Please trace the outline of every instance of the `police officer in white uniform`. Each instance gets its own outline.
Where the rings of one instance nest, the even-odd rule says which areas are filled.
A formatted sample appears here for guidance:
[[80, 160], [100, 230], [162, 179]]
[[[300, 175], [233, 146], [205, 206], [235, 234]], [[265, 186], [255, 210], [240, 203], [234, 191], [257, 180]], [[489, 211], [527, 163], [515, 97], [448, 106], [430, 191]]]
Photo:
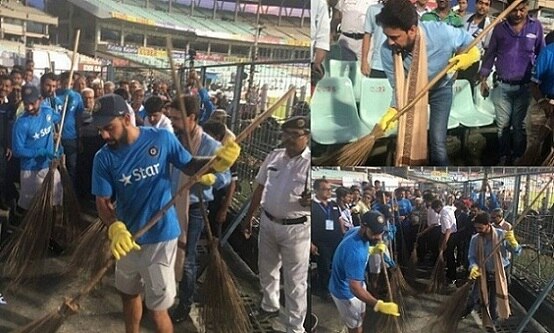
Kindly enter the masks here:
[[324, 71], [322, 64], [325, 59], [327, 53], [330, 49], [330, 21], [328, 5], [326, 0], [311, 0], [311, 47], [312, 71], [311, 75], [312, 87], [323, 77]]
[[338, 40], [338, 44], [341, 48], [342, 60], [352, 60], [350, 61], [360, 60], [362, 55], [362, 40], [364, 36], [364, 26], [366, 18], [366, 14], [368, 7], [372, 4], [376, 4], [377, 0], [339, 0], [335, 7], [335, 11], [333, 15], [333, 21], [340, 20], [341, 28], [340, 26], [341, 34]]
[[[251, 314], [259, 317], [274, 317], [273, 330], [290, 333], [304, 333], [303, 325], [307, 311], [307, 283], [310, 247], [310, 196], [307, 189], [311, 158], [309, 146], [310, 128], [307, 118], [298, 116], [289, 119], [282, 126], [282, 140], [284, 148], [276, 149], [268, 155], [259, 170], [256, 180], [258, 185], [254, 192], [249, 209], [246, 215], [244, 231], [246, 238], [250, 236], [252, 229], [252, 218], [260, 207], [259, 253], [258, 260], [260, 282], [263, 290], [263, 297], [260, 309]], [[280, 268], [283, 268], [285, 301], [286, 307], [279, 315]]]

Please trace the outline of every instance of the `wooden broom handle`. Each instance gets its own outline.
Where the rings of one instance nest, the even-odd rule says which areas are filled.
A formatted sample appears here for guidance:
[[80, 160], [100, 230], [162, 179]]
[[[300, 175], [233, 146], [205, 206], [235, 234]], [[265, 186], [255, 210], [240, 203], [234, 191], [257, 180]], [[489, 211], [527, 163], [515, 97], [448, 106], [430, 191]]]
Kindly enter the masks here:
[[[393, 122], [397, 120], [410, 109], [439, 81], [446, 75], [451, 68], [455, 66], [456, 62], [449, 62], [447, 66], [437, 74], [435, 76], [432, 80], [428, 82], [426, 86], [405, 106], [392, 118], [387, 122], [387, 127]], [[515, 0], [512, 4], [502, 11], [490, 24], [486, 26], [480, 34], [465, 48], [459, 53], [461, 54], [466, 53], [472, 48], [478, 44], [481, 40], [485, 38], [488, 33], [513, 10], [519, 5], [521, 4], [523, 0]]]
[[[394, 302], [392, 292], [392, 290], [389, 278], [386, 264], [384, 258], [384, 253], [381, 253], [381, 256], [382, 268], [384, 272], [388, 295], [390, 300], [390, 302]], [[398, 319], [397, 317], [393, 317], [395, 324], [398, 333], [402, 332], [401, 328], [399, 324]]]
[[[146, 225], [142, 228], [133, 236], [135, 240], [143, 236], [148, 230], [154, 226], [157, 222], [174, 204], [179, 197], [194, 184], [199, 180], [201, 176], [207, 173], [216, 160], [215, 156], [198, 171], [180, 188], [178, 190], [174, 197], [167, 203], [150, 219]], [[246, 128], [236, 137], [235, 142], [239, 143], [247, 137], [266, 119], [289, 98], [291, 94], [295, 93], [295, 89], [294, 87], [290, 89], [277, 101], [270, 108], [259, 115], [254, 119], [250, 125]]]
[[62, 136], [62, 132], [64, 125], [68, 104], [70, 89], [71, 91], [73, 72], [74, 74], [74, 68], [76, 60], [80, 37], [80, 28], [76, 32], [73, 51], [71, 61], [71, 66], [70, 70], [68, 86], [68, 90], [66, 94], [62, 111], [62, 116], [60, 124], [58, 135], [55, 146], [55, 152], [57, 152], [59, 148], [61, 142]]
[[168, 58], [171, 70], [173, 81], [175, 85], [176, 91], [177, 104], [178, 108], [181, 113], [183, 122], [185, 127], [185, 147], [190, 151], [192, 151], [190, 130], [188, 127], [187, 119], [187, 115], [182, 97], [182, 90], [180, 82], [180, 78], [178, 77], [174, 62], [172, 57], [173, 51], [172, 41], [171, 37], [167, 37], [166, 44], [167, 42], [167, 48]]

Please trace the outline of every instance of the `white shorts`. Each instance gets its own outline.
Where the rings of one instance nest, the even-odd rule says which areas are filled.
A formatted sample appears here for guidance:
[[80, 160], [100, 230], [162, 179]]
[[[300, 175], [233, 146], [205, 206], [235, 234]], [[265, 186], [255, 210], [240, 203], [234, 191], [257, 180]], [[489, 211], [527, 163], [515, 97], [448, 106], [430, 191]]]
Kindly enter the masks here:
[[332, 295], [331, 295], [336, 305], [342, 320], [349, 329], [352, 329], [360, 327], [363, 325], [364, 315], [366, 308], [366, 303], [355, 297], [350, 299], [339, 299]]
[[[50, 168], [46, 168], [39, 170], [20, 170], [20, 194], [18, 202], [18, 206], [26, 210], [30, 208], [33, 198], [37, 195], [41, 188], [41, 186]], [[62, 205], [62, 188], [60, 174], [58, 170], [55, 170], [54, 177], [54, 187], [53, 204], [57, 206]]]
[[151, 310], [158, 311], [169, 309], [173, 305], [176, 294], [176, 286], [174, 269], [176, 257], [177, 245], [177, 239], [169, 241], [151, 244], [141, 245], [141, 250], [134, 250], [129, 253], [116, 262], [115, 279], [115, 285], [118, 290], [129, 295], [138, 295], [144, 291], [146, 307]]

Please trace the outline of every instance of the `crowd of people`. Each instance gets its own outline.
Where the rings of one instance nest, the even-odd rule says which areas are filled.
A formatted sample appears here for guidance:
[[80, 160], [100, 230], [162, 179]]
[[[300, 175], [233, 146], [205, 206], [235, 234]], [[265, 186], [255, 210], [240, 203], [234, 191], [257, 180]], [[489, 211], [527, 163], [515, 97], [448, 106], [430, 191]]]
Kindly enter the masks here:
[[[510, 252], [518, 254], [521, 249], [514, 236], [511, 224], [504, 219], [505, 205], [511, 201], [505, 192], [495, 191], [485, 182], [482, 187], [464, 195], [460, 192], [428, 190], [422, 192], [418, 187], [400, 187], [391, 192], [385, 190], [377, 180], [350, 187], [338, 187], [332, 192], [331, 182], [325, 179], [315, 179], [314, 184], [315, 197], [312, 203], [312, 221], [311, 258], [317, 265], [317, 274], [312, 276], [313, 294], [335, 303], [342, 319], [351, 332], [361, 332], [366, 303], [384, 314], [398, 315], [398, 308], [393, 304], [379, 301], [380, 289], [377, 283], [383, 260], [388, 268], [409, 266], [410, 254], [415, 250], [419, 267], [430, 272], [441, 255], [445, 262], [445, 290], [455, 288], [457, 282], [484, 276], [491, 296], [488, 301], [492, 320], [506, 317], [507, 312], [497, 313], [495, 291], [501, 290], [506, 295], [509, 278]], [[484, 258], [490, 254], [494, 245], [502, 240], [501, 255], [498, 267], [495, 256], [484, 263]], [[479, 298], [477, 287], [466, 307], [464, 316], [468, 315], [477, 305]]]
[[[348, 1], [340, 0], [316, 0], [315, 4], [317, 9], [312, 25], [312, 35], [314, 55], [312, 79], [322, 77], [324, 60], [334, 39], [341, 52], [333, 57], [343, 60], [359, 62], [362, 74], [372, 78], [387, 78], [394, 90], [400, 86], [394, 67], [394, 54], [403, 54], [401, 61], [405, 75], [418, 72], [419, 76], [412, 82], [426, 83], [450, 63], [455, 63], [450, 72], [429, 90], [427, 100], [423, 99], [421, 107], [430, 106], [428, 154], [426, 148], [427, 144], [421, 142], [422, 135], [413, 135], [418, 141], [409, 152], [399, 152], [406, 155], [403, 164], [408, 160], [410, 164], [448, 165], [446, 142], [447, 125], [452, 103], [452, 86], [456, 79], [468, 80], [472, 88], [479, 87], [483, 98], [490, 98], [494, 106], [499, 150], [497, 164], [502, 165], [534, 165], [541, 162], [536, 160], [537, 150], [552, 145], [548, 137], [553, 108], [554, 89], [551, 56], [554, 32], [545, 36], [541, 22], [530, 14], [528, 1], [524, 0], [490, 31], [471, 49], [461, 52], [492, 23], [490, 0], [475, 0], [475, 13], [469, 12], [467, 0], [458, 1], [454, 9], [449, 0], [437, 0], [435, 10], [429, 7], [426, 0], [418, 0], [414, 4], [407, 0], [381, 0], [376, 3], [369, 0]], [[410, 139], [409, 131], [427, 131], [425, 112], [416, 112], [417, 116], [424, 113], [421, 126], [415, 118], [412, 130], [400, 123], [397, 150], [401, 149], [403, 137]], [[426, 47], [426, 52], [417, 63], [413, 56], [419, 48], [418, 44]], [[398, 101], [393, 97], [388, 118], [398, 111]], [[421, 75], [420, 71], [426, 71], [427, 75]]]

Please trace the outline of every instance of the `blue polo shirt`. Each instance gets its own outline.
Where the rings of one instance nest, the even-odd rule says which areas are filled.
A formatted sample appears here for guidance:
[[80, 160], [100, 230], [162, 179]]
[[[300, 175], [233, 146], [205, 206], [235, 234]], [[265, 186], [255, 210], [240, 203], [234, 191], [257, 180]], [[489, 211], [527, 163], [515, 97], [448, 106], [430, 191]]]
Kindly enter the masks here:
[[349, 285], [349, 280], [365, 282], [365, 272], [369, 257], [369, 241], [364, 240], [359, 234], [360, 227], [355, 227], [348, 232], [338, 246], [333, 257], [331, 277], [329, 283], [329, 292], [335, 297], [339, 299], [350, 299], [355, 297], [351, 291]]
[[[92, 183], [92, 194], [101, 197], [111, 197], [114, 193], [117, 201], [116, 212], [117, 218], [122, 220], [133, 235], [140, 229], [172, 198], [171, 189], [170, 163], [182, 170], [187, 166], [192, 157], [171, 132], [165, 130], [148, 127], [140, 127], [140, 134], [137, 140], [129, 145], [124, 145], [114, 149], [105, 144], [96, 154], [93, 161]], [[154, 227], [143, 236], [138, 239], [138, 244], [148, 244], [171, 240], [177, 238], [181, 232], [175, 208], [173, 205]]]
[[[428, 62], [428, 77], [429, 81], [448, 65], [448, 61], [457, 51], [462, 49], [467, 46], [472, 42], [473, 38], [465, 29], [456, 28], [442, 22], [419, 22], [419, 26], [424, 32]], [[386, 41], [381, 48], [381, 59], [384, 70], [391, 85], [394, 90], [394, 66], [392, 49]], [[405, 53], [403, 63], [406, 76], [412, 63], [412, 57], [411, 53]], [[453, 76], [447, 75], [434, 86], [437, 88], [442, 87], [448, 84]], [[396, 106], [395, 98], [393, 98], [391, 106]]]

